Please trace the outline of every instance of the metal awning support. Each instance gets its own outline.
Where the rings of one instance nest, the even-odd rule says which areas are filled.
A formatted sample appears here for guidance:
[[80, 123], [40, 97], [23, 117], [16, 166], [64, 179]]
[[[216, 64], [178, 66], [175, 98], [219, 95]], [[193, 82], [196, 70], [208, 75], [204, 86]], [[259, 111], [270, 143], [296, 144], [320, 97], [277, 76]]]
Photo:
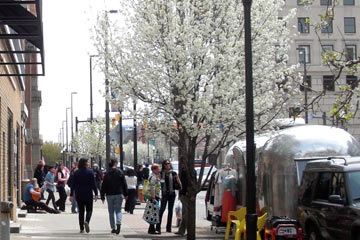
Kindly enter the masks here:
[[[9, 29], [9, 31], [5, 31], [0, 32], [0, 40], [4, 40], [6, 39], [15, 41], [18, 39], [24, 39], [33, 46], [33, 50], [23, 49], [17, 46], [10, 50], [0, 51], [0, 55], [5, 54], [12, 54], [18, 56], [11, 59], [18, 59], [12, 62], [1, 62], [1, 65], [9, 66], [14, 65], [18, 66], [18, 69], [27, 65], [37, 65], [39, 72], [31, 73], [25, 73], [25, 71], [19, 71], [16, 73], [0, 73], [0, 76], [45, 76], [44, 59], [44, 49], [43, 36], [41, 0], [0, 0], [0, 29]], [[25, 56], [31, 54], [38, 54], [36, 61], [21, 61], [20, 59], [31, 59]], [[29, 9], [30, 8], [35, 10], [33, 14]], [[19, 56], [23, 56], [21, 58], [17, 57]]]

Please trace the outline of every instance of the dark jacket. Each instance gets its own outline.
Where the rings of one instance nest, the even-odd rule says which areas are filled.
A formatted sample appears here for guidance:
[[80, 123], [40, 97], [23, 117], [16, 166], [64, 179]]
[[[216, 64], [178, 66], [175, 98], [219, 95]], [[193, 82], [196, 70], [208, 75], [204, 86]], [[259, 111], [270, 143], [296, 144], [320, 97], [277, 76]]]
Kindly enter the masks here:
[[92, 170], [88, 168], [80, 168], [74, 173], [72, 181], [71, 196], [73, 196], [73, 192], [75, 191], [76, 201], [80, 200], [85, 201], [94, 199], [93, 198], [93, 191], [97, 197], [98, 191], [95, 182], [95, 178], [94, 174]]
[[148, 179], [149, 177], [150, 171], [148, 167], [144, 167], [146, 168], [143, 168], [142, 175], [143, 179]]
[[117, 195], [122, 194], [125, 196], [129, 195], [128, 194], [126, 181], [124, 173], [120, 170], [116, 168], [111, 168], [105, 175], [101, 188], [101, 199], [105, 201], [105, 195]]
[[34, 178], [36, 178], [39, 186], [41, 187], [43, 185], [44, 181], [45, 175], [44, 171], [39, 168], [36, 168], [34, 172]]

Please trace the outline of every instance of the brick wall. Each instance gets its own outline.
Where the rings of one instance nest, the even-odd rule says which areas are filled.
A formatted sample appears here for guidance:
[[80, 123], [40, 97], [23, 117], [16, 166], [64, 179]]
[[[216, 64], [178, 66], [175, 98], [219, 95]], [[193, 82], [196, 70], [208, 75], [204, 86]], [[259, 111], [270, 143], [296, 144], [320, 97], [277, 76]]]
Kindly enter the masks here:
[[[0, 77], [0, 201], [12, 201], [14, 204], [12, 215], [12, 220], [16, 220], [16, 210], [18, 199], [17, 195], [20, 193], [21, 189], [22, 171], [24, 164], [24, 155], [23, 132], [21, 131], [23, 124], [21, 113], [21, 105], [24, 101], [24, 93], [22, 89], [18, 77]], [[17, 153], [18, 151], [18, 166], [15, 167], [14, 143], [16, 130], [18, 130]], [[12, 72], [12, 68], [10, 67], [0, 66], [0, 73]], [[13, 61], [6, 55], [2, 55], [0, 61], [7, 62]], [[0, 49], [5, 51], [6, 47], [4, 41], [0, 41]], [[9, 140], [9, 117], [11, 117], [10, 128], [10, 144], [8, 144]], [[10, 187], [11, 196], [9, 198], [9, 185]], [[11, 173], [10, 180], [10, 185], [9, 182], [9, 176]], [[10, 165], [8, 164], [9, 160], [10, 155]], [[8, 154], [9, 150], [10, 146], [10, 154]], [[15, 183], [15, 179], [17, 179], [17, 183]], [[14, 176], [16, 172], [16, 177]]]

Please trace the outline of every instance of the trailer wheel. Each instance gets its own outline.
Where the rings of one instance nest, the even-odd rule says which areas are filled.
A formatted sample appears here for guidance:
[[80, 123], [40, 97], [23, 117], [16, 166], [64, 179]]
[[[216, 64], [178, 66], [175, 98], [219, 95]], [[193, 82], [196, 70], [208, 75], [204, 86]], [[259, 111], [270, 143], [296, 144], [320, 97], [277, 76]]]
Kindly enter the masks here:
[[319, 231], [315, 226], [311, 226], [309, 229], [308, 235], [308, 239], [311, 240], [322, 240], [322, 238]]

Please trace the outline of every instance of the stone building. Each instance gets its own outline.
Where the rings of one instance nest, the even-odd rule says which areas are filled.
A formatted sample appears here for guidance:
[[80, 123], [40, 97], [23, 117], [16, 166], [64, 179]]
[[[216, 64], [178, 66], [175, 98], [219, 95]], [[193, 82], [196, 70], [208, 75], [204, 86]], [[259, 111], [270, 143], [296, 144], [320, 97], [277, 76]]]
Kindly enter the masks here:
[[[332, 125], [333, 122], [330, 116], [330, 111], [333, 107], [333, 103], [339, 95], [339, 87], [352, 84], [359, 79], [358, 73], [353, 75], [343, 72], [340, 76], [338, 83], [334, 83], [333, 80], [335, 73], [331, 72], [328, 66], [324, 64], [321, 57], [323, 52], [330, 50], [347, 53], [347, 60], [360, 58], [357, 50], [360, 43], [359, 33], [360, 31], [360, 18], [358, 13], [360, 12], [360, 0], [340, 0], [335, 7], [335, 19], [326, 26], [322, 28], [317, 35], [312, 26], [315, 22], [320, 22], [320, 14], [324, 14], [329, 6], [335, 0], [313, 0], [313, 2], [308, 8], [301, 5], [302, 0], [287, 0], [283, 10], [283, 14], [293, 8], [297, 9], [296, 17], [287, 26], [292, 29], [291, 35], [293, 40], [289, 54], [289, 64], [294, 64], [301, 63], [299, 70], [304, 75], [303, 52], [305, 49], [306, 69], [307, 81], [309, 88], [307, 92], [309, 103], [316, 94], [310, 90], [318, 91], [326, 89], [326, 94], [314, 109], [315, 111], [309, 109], [308, 114], [309, 124], [321, 124]], [[348, 122], [344, 121], [340, 121], [340, 126], [346, 129], [360, 141], [359, 114], [357, 114]], [[304, 104], [304, 94], [301, 98], [297, 99], [297, 103]]]

